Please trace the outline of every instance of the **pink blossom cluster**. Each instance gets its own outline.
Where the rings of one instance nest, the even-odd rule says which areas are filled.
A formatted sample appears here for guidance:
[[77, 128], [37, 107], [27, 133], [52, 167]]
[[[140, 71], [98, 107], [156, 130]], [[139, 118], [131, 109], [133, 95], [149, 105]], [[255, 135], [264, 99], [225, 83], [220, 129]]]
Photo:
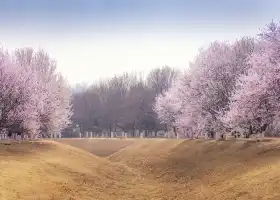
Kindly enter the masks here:
[[232, 43], [226, 42], [214, 42], [210, 44], [208, 48], [200, 50], [198, 54], [187, 70], [184, 75], [180, 77], [172, 87], [162, 95], [157, 97], [154, 109], [162, 123], [166, 123], [183, 128], [196, 134], [207, 134], [216, 133], [223, 134], [230, 130], [239, 129], [249, 134], [262, 133], [266, 131], [268, 127], [276, 128], [279, 120], [280, 104], [280, 25], [276, 23], [272, 22], [256, 38], [244, 37]]
[[18, 49], [11, 53], [8, 53], [2, 50], [0, 52], [0, 128], [8, 129], [11, 127], [19, 127], [27, 134], [36, 134], [41, 133], [46, 134], [59, 132], [67, 126], [70, 122], [70, 118], [72, 114], [71, 107], [71, 89], [65, 79], [60, 74], [56, 72], [56, 65], [55, 61], [51, 59], [47, 53], [42, 50], [36, 52], [31, 48], [21, 48], [23, 49]]

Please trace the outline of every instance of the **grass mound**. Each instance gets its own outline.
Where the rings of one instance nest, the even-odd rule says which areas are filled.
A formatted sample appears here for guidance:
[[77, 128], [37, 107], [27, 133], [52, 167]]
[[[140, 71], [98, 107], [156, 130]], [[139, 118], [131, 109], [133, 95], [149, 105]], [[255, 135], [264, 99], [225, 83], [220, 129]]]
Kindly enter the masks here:
[[1, 178], [0, 185], [0, 199], [10, 200], [11, 199], [55, 199], [59, 200], [68, 199], [83, 199], [81, 200], [94, 199], [149, 199], [149, 193], [158, 189], [152, 184], [146, 186], [141, 180], [137, 173], [125, 166], [117, 163], [112, 163], [105, 159], [100, 158], [82, 150], [66, 145], [51, 141], [44, 141], [42, 142], [26, 143], [6, 145], [0, 143], [0, 174]]
[[0, 199], [78, 199], [83, 200], [92, 199], [115, 200], [128, 199], [138, 200], [142, 199], [167, 200], [194, 199], [223, 200], [228, 199], [232, 200], [267, 199], [280, 200], [280, 140], [268, 140], [261, 142], [239, 140], [235, 141], [178, 140], [156, 139], [119, 140], [81, 139], [63, 140], [59, 143], [54, 141], [47, 141], [6, 145], [0, 143], [1, 174], [0, 189]]
[[110, 156], [109, 159], [115, 162], [121, 162], [142, 172], [142, 175], [165, 184], [175, 189], [172, 195], [171, 193], [169, 198], [182, 199], [215, 199], [219, 200], [226, 199], [280, 199], [280, 142], [276, 140], [258, 143], [253, 141], [216, 141], [194, 140], [184, 141], [154, 140], [148, 140], [129, 147]]

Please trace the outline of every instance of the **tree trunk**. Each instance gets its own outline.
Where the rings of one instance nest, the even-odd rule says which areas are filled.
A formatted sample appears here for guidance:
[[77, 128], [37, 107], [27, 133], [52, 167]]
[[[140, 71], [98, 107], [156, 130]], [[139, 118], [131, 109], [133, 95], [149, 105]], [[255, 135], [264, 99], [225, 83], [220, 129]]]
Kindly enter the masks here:
[[167, 123], [163, 126], [165, 126], [165, 132], [168, 132], [168, 127]]
[[215, 134], [213, 130], [211, 130], [210, 133], [210, 138], [213, 139], [215, 138]]
[[133, 126], [131, 134], [131, 137], [135, 137], [135, 126]]
[[250, 138], [250, 135], [254, 134], [253, 133], [253, 128], [250, 124], [249, 129], [249, 133], [247, 134], [245, 134], [245, 138]]
[[114, 124], [114, 137], [118, 136], [117, 135], [117, 134], [116, 131], [117, 133], [116, 128], [117, 130], [116, 122]]
[[173, 132], [175, 137], [177, 138], [177, 131], [175, 126], [173, 126]]
[[132, 137], [135, 137], [135, 121], [132, 128], [132, 135], [131, 133]]

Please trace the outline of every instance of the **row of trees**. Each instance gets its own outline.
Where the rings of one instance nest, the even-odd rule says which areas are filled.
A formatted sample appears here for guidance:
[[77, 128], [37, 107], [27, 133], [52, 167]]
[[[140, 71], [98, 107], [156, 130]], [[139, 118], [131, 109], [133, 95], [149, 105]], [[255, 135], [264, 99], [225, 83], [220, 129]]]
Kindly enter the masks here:
[[58, 134], [66, 127], [70, 124], [70, 117], [72, 116], [71, 105], [71, 89], [65, 79], [60, 74], [56, 72], [56, 62], [45, 52], [43, 50], [35, 51], [31, 48], [21, 48], [9, 53], [1, 48], [0, 53], [0, 126], [2, 130], [8, 130], [10, 133], [15, 132], [22, 135], [27, 134], [34, 136], [40, 133], [45, 135], [52, 134]]
[[217, 136], [218, 138], [231, 131], [238, 131], [250, 135], [258, 133], [277, 133], [279, 123], [280, 105], [280, 25], [272, 21], [256, 38], [244, 37], [232, 43], [217, 41], [213, 42], [209, 47], [200, 51], [194, 60], [190, 65], [189, 69], [176, 80], [170, 89], [156, 97], [154, 108], [161, 123], [167, 123], [172, 126], [181, 128], [183, 136], [196, 136], [206, 134], [211, 137]]
[[73, 101], [74, 113], [72, 119], [74, 123], [79, 125], [82, 132], [92, 132], [101, 136], [102, 132], [110, 137], [111, 133], [122, 132], [128, 133], [132, 136], [139, 135], [139, 132], [144, 132], [145, 136], [157, 134], [159, 130], [165, 130], [166, 126], [158, 121], [156, 114], [153, 110], [153, 106], [155, 98], [158, 94], [161, 94], [169, 88], [180, 72], [169, 67], [165, 66], [165, 67], [155, 69], [150, 72], [146, 78], [139, 75], [126, 73], [112, 78], [95, 83], [89, 86], [77, 86], [73, 92]]

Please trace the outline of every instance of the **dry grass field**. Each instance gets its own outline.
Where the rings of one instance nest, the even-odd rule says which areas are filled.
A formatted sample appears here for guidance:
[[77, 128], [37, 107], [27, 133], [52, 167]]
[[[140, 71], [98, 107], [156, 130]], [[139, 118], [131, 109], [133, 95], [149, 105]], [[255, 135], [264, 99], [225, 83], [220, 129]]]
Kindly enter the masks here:
[[117, 139], [66, 139], [59, 142], [55, 141], [28, 142], [8, 145], [0, 144], [0, 178], [0, 200], [19, 199], [38, 199], [43, 200], [47, 199], [98, 200], [124, 200], [128, 199], [138, 200], [142, 199], [153, 200], [167, 200], [171, 199], [194, 200], [206, 199], [211, 200], [232, 200], [263, 199], [280, 200], [280, 140], [275, 140], [259, 142], [239, 140], [235, 141], [178, 140], [156, 139], [137, 139], [133, 140]]

